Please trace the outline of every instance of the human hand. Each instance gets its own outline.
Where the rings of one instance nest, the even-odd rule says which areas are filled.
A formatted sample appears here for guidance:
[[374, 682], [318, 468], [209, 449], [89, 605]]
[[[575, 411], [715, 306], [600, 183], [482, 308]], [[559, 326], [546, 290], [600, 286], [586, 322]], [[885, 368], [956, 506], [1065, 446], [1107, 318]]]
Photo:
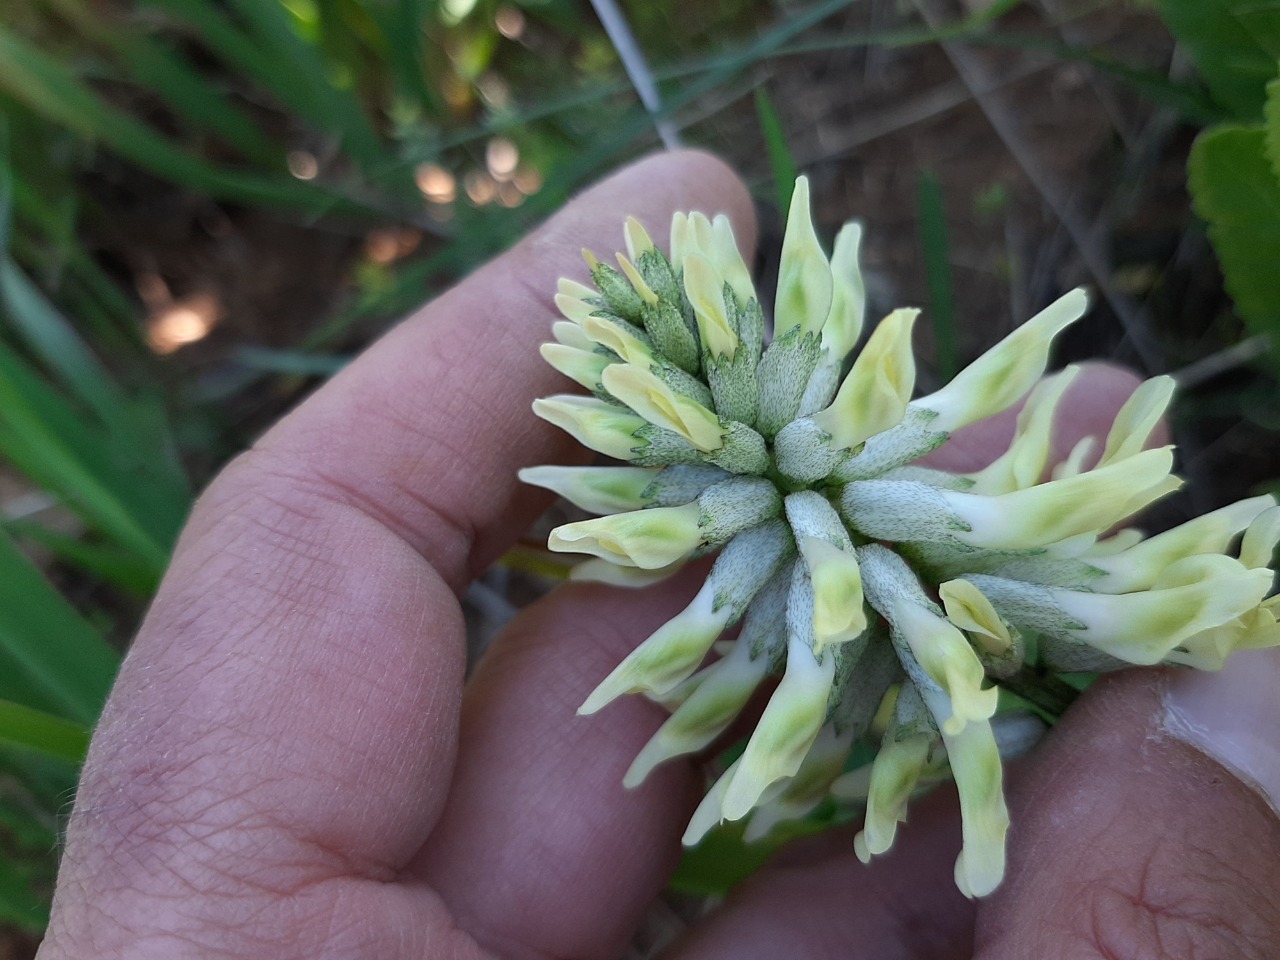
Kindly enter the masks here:
[[[43, 958], [239, 958], [618, 957], [679, 856], [679, 837], [703, 787], [695, 764], [673, 761], [632, 792], [621, 788], [622, 773], [664, 715], [636, 697], [585, 720], [573, 713], [599, 679], [695, 589], [680, 580], [636, 593], [571, 584], [520, 614], [463, 689], [464, 635], [457, 594], [524, 529], [546, 498], [514, 480], [518, 466], [583, 458], [566, 436], [528, 413], [528, 401], [564, 386], [536, 352], [556, 314], [549, 297], [557, 275], [580, 273], [579, 247], [613, 248], [624, 214], [658, 226], [677, 208], [729, 212], [744, 243], [752, 242], [750, 199], [728, 169], [706, 155], [683, 153], [646, 160], [597, 187], [520, 245], [399, 326], [223, 472], [198, 503], [155, 604], [122, 670], [86, 763]], [[673, 950], [680, 957], [969, 957], [994, 958], [1113, 956], [1269, 956], [1280, 954], [1280, 825], [1264, 799], [1203, 753], [1170, 736], [1165, 689], [1223, 753], [1221, 702], [1274, 729], [1280, 708], [1260, 681], [1280, 682], [1274, 657], [1242, 654], [1222, 678], [1177, 678], [1146, 671], [1099, 685], [1012, 777], [1010, 866], [1003, 888], [976, 907], [957, 894], [950, 875], [960, 840], [954, 798], [936, 797], [916, 807], [892, 855], [862, 867], [847, 836], [808, 841], [751, 881]], [[1134, 381], [1098, 367], [1080, 381], [1063, 445], [1108, 423]], [[1273, 740], [1239, 740], [1231, 761], [1280, 797], [1280, 756]], [[950, 456], [990, 457], [1008, 437], [990, 423], [949, 444]]]

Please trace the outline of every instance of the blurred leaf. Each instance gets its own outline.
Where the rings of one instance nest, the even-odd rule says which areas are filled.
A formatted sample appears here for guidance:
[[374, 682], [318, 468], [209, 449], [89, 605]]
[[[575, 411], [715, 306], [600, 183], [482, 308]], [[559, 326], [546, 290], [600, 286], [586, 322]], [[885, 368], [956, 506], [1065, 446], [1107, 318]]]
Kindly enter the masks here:
[[330, 212], [368, 213], [370, 207], [333, 192], [317, 184], [300, 181], [286, 175], [269, 175], [221, 169], [181, 150], [167, 138], [125, 112], [110, 105], [78, 81], [66, 67], [0, 25], [0, 88], [53, 122], [68, 127], [82, 137], [103, 142], [139, 167], [184, 186], [206, 191], [215, 197], [261, 206], [302, 210], [317, 215]]
[[351, 360], [350, 356], [310, 353], [298, 350], [271, 349], [249, 346], [242, 346], [234, 352], [238, 361], [255, 370], [291, 375], [328, 377], [334, 375]]
[[6, 533], [0, 534], [0, 697], [88, 725], [95, 721], [118, 668], [119, 656], [102, 637], [23, 556]]
[[178, 117], [195, 129], [215, 132], [246, 157], [268, 166], [282, 167], [284, 160], [284, 149], [264, 134], [257, 124], [227, 98], [224, 91], [216, 88], [159, 40], [138, 31], [136, 23], [114, 24], [105, 12], [93, 9], [83, 0], [45, 0], [55, 9], [84, 37], [110, 51], [122, 68], [128, 71], [139, 84], [169, 106]]
[[[282, 4], [268, 0], [229, 0], [225, 5], [204, 0], [149, 0], [150, 4], [195, 27], [201, 39], [230, 65], [255, 81], [263, 89], [318, 130], [339, 135], [343, 150], [364, 168], [375, 168], [386, 159], [381, 141], [352, 91], [335, 85], [333, 71], [315, 48], [296, 33]], [[224, 6], [233, 8], [243, 30], [223, 13]]]
[[90, 731], [86, 725], [75, 723], [8, 700], [0, 700], [0, 743], [33, 750], [51, 757], [73, 763], [82, 763], [88, 746]]
[[784, 218], [789, 210], [797, 174], [797, 167], [787, 143], [780, 119], [771, 98], [764, 87], [756, 87], [755, 98], [758, 118], [771, 166], [779, 212]]
[[1280, 341], [1280, 287], [1275, 282], [1276, 254], [1280, 247], [1280, 180], [1268, 159], [1266, 148], [1267, 131], [1259, 126], [1219, 126], [1202, 132], [1193, 145], [1188, 165], [1189, 186], [1197, 213], [1208, 222], [1208, 233], [1223, 268], [1226, 286], [1242, 319], [1258, 332], [1272, 334], [1273, 342]]
[[42, 864], [26, 859], [0, 857], [0, 922], [9, 923], [27, 932], [40, 934], [48, 923], [49, 911], [49, 901], [46, 893], [37, 889], [40, 880], [44, 880]]
[[1266, 132], [1265, 145], [1269, 162], [1276, 177], [1280, 179], [1280, 77], [1269, 81], [1266, 90], [1266, 100], [1264, 110], [1264, 124]]
[[950, 249], [940, 181], [932, 171], [921, 170], [917, 179], [917, 202], [918, 226], [930, 296], [930, 315], [935, 339], [935, 360], [940, 381], [949, 381], [960, 369], [955, 322]]
[[1213, 97], [1238, 120], [1254, 120], [1262, 110], [1264, 86], [1274, 77], [1280, 53], [1280, 4], [1274, 0], [1157, 0], [1157, 6], [1163, 19], [1176, 38], [1189, 49]]
[[[156, 450], [118, 447], [112, 435], [86, 425], [71, 406], [27, 368], [18, 356], [0, 344], [0, 453], [40, 485], [58, 494], [89, 524], [133, 552], [158, 573], [162, 569], [188, 503], [185, 493], [174, 489], [169, 476], [155, 469]], [[128, 443], [127, 437], [117, 437], [121, 443]]]
[[105, 582], [114, 584], [139, 597], [148, 597], [159, 584], [158, 571], [135, 552], [114, 545], [89, 542], [82, 538], [54, 531], [38, 523], [26, 520], [8, 520], [0, 523], [0, 528], [17, 538], [25, 538], [48, 550], [61, 561], [86, 572]]
[[670, 882], [670, 887], [677, 892], [698, 896], [723, 896], [733, 887], [756, 871], [784, 845], [794, 839], [823, 831], [832, 825], [830, 816], [821, 816], [821, 809], [809, 817], [781, 823], [759, 842], [747, 843], [743, 838], [748, 821], [726, 822], [714, 827], [698, 845], [685, 851]]

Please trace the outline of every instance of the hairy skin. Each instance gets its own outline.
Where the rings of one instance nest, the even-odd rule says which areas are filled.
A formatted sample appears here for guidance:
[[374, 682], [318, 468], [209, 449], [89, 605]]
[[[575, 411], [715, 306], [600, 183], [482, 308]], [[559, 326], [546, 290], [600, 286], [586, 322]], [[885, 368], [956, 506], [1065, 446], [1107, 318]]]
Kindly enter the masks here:
[[[199, 501], [96, 732], [72, 819], [43, 960], [187, 958], [444, 958], [617, 958], [679, 857], [679, 838], [704, 786], [695, 763], [670, 763], [634, 792], [620, 787], [626, 766], [663, 719], [655, 707], [632, 697], [587, 720], [573, 714], [601, 677], [694, 591], [682, 580], [638, 593], [570, 585], [521, 613], [463, 687], [465, 648], [458, 594], [547, 503], [544, 494], [516, 483], [515, 469], [535, 462], [580, 463], [587, 454], [528, 412], [529, 399], [565, 388], [537, 354], [556, 314], [549, 295], [556, 275], [583, 276], [579, 248], [617, 249], [623, 215], [635, 214], [659, 236], [676, 208], [729, 212], [748, 251], [755, 235], [748, 194], [729, 169], [705, 154], [679, 153], [646, 160], [598, 186], [509, 253], [404, 322], [227, 468]], [[958, 840], [957, 805], [944, 793], [916, 809], [893, 854], [868, 869], [854, 859], [848, 835], [814, 839], [786, 852], [673, 949], [676, 957], [948, 957], [1012, 958], [1277, 956], [1277, 820], [1260, 798], [1203, 755], [1159, 736], [1150, 673], [1102, 685], [1013, 777], [1011, 871], [1002, 889], [978, 907], [957, 895], [950, 877]], [[1131, 375], [1098, 365], [1080, 379], [1060, 448], [1102, 428], [1136, 383]], [[942, 454], [983, 463], [1009, 441], [1011, 417], [977, 426]]]

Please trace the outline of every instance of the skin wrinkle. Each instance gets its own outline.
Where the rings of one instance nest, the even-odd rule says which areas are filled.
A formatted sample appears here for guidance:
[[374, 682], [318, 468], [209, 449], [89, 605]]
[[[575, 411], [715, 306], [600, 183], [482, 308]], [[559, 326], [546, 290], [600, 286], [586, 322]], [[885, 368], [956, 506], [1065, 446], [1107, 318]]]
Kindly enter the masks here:
[[980, 908], [977, 960], [1012, 960], [1028, 956], [1060, 958], [1112, 957], [1127, 960], [1158, 956], [1178, 960], [1273, 957], [1280, 951], [1280, 822], [1267, 814], [1265, 802], [1222, 768], [1189, 745], [1158, 736], [1160, 683], [1130, 671], [1104, 681], [1088, 693], [1036, 753], [1019, 763], [1010, 797], [1016, 833], [1011, 835], [1010, 869], [1004, 886]]

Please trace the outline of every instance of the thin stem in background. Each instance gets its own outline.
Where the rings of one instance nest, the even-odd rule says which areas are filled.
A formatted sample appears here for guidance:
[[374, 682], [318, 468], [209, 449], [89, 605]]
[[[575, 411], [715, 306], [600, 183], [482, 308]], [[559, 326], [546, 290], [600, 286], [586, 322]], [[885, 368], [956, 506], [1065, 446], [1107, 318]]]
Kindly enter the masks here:
[[669, 150], [678, 149], [681, 145], [679, 134], [670, 116], [663, 114], [661, 100], [653, 74], [624, 16], [613, 0], [592, 0], [592, 4], [632, 83], [645, 108], [654, 119], [655, 128], [665, 148]]

